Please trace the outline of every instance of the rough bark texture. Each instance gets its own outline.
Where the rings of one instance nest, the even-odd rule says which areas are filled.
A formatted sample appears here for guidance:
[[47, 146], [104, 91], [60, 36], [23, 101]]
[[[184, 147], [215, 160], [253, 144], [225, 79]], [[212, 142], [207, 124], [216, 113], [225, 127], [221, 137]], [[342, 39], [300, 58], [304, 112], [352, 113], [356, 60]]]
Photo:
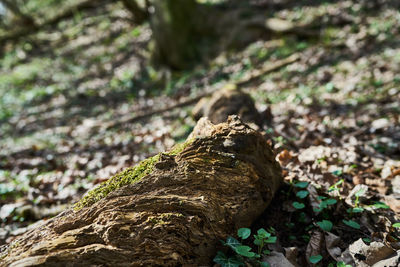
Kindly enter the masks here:
[[43, 225], [25, 234], [11, 245], [2, 255], [1, 266], [149, 266], [210, 265], [215, 254], [215, 248], [220, 239], [232, 234], [240, 227], [248, 227], [264, 211], [278, 188], [281, 181], [280, 167], [274, 158], [274, 154], [261, 135], [244, 124], [236, 116], [228, 118], [228, 122], [214, 125], [204, 118], [199, 121], [183, 150], [178, 153], [160, 154], [152, 170], [138, 181], [121, 187], [101, 200], [77, 210], [71, 209], [48, 221]]
[[261, 115], [256, 108], [253, 100], [250, 95], [242, 91], [233, 84], [228, 84], [228, 85], [217, 91], [210, 97], [205, 97], [200, 100], [194, 108], [192, 112], [195, 119], [199, 119], [201, 117], [207, 117], [214, 124], [226, 121], [229, 115], [239, 115], [244, 122], [249, 123], [253, 123], [261, 127], [263, 126], [264, 122], [271, 120], [272, 114], [269, 117]]
[[139, 5], [136, 1], [137, 0], [121, 0], [125, 8], [131, 12], [133, 16], [133, 21], [138, 24], [140, 24], [147, 20], [149, 16], [149, 13]]
[[208, 17], [206, 13], [207, 7], [199, 4], [194, 0], [153, 0], [154, 12], [151, 17], [151, 26], [153, 33], [154, 45], [152, 57], [153, 62], [157, 65], [164, 65], [174, 69], [180, 70], [192, 67], [202, 62], [209, 53], [209, 40], [213, 38], [213, 29], [208, 26]]
[[153, 64], [157, 65], [166, 66], [176, 70], [182, 70], [191, 68], [202, 63], [207, 62], [226, 49], [234, 49], [241, 48], [256, 40], [264, 37], [266, 30], [265, 25], [254, 24], [252, 17], [256, 15], [265, 17], [265, 12], [252, 8], [247, 1], [242, 1], [239, 8], [226, 3], [214, 4], [201, 4], [194, 0], [153, 0], [154, 13], [151, 14], [151, 26], [153, 34], [154, 46], [152, 53]]

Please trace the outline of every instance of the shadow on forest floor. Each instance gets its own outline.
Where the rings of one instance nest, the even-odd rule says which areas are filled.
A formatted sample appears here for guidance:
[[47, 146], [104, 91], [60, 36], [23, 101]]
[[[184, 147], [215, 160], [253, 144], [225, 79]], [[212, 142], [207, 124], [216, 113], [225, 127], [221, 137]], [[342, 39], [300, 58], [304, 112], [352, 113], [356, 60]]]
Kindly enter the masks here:
[[[255, 0], [250, 2], [279, 18], [302, 22], [318, 14], [340, 14], [350, 21], [344, 26], [324, 24], [318, 38], [278, 35], [272, 40], [258, 40], [240, 51], [222, 53], [210, 66], [201, 66], [190, 72], [174, 73], [158, 72], [146, 63], [151, 32], [148, 25], [132, 26], [129, 22], [129, 16], [118, 3], [111, 3], [67, 20], [58, 26], [61, 30], [49, 28], [8, 48], [0, 60], [3, 67], [0, 73], [0, 129], [2, 137], [0, 141], [0, 205], [12, 211], [7, 214], [2, 212], [0, 244], [11, 242], [21, 231], [16, 230], [35, 221], [55, 215], [45, 213], [26, 218], [20, 213], [21, 207], [55, 207], [77, 201], [84, 192], [121, 170], [138, 162], [146, 157], [168, 149], [174, 144], [187, 136], [195, 123], [190, 114], [193, 105], [160, 113], [135, 123], [126, 123], [107, 131], [102, 125], [178, 103], [182, 99], [200, 94], [204, 88], [232, 83], [262, 66], [297, 53], [301, 59], [273, 73], [266, 74], [242, 89], [252, 95], [259, 109], [270, 107], [274, 116], [273, 123], [274, 129], [262, 129], [272, 133], [277, 152], [287, 149], [294, 153], [303, 153], [311, 148], [331, 151], [317, 159], [321, 172], [331, 173], [338, 170], [347, 182], [354, 185], [353, 177], [367, 175], [369, 180], [382, 173], [365, 170], [384, 169], [386, 162], [400, 160], [399, 90], [400, 78], [400, 49], [398, 40], [400, 25], [397, 1], [275, 1], [272, 6], [266, 3], [271, 1]], [[330, 153], [336, 153], [342, 159], [329, 162]], [[357, 151], [357, 158], [346, 158], [353, 151]], [[371, 181], [371, 188], [383, 189]], [[356, 171], [348, 166], [357, 165]]]

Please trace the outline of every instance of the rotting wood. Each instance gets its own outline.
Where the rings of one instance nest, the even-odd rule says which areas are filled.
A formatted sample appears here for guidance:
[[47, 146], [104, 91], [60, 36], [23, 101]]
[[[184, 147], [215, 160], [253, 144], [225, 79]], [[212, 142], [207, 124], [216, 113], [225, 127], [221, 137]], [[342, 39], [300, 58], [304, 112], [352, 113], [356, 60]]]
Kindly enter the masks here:
[[201, 119], [184, 146], [171, 153], [161, 154], [147, 175], [132, 184], [128, 184], [106, 195], [103, 199], [91, 202], [77, 210], [71, 209], [64, 212], [37, 228], [26, 233], [12, 243], [2, 255], [1, 266], [177, 266], [186, 264], [196, 266], [211, 264], [219, 240], [233, 234], [240, 227], [248, 227], [267, 207], [282, 181], [280, 165], [275, 161], [275, 155], [261, 134], [247, 126], [236, 116], [231, 116], [226, 123], [214, 125], [205, 118]]

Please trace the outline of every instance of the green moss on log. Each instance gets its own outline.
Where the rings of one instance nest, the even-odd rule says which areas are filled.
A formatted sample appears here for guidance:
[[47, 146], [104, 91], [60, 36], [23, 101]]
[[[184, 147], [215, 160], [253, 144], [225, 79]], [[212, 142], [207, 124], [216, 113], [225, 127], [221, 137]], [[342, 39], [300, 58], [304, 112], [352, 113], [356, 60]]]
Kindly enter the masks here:
[[101, 184], [97, 187], [90, 191], [78, 202], [73, 206], [76, 211], [93, 204], [97, 202], [105, 197], [110, 193], [120, 188], [125, 185], [132, 184], [138, 181], [143, 177], [151, 173], [153, 169], [156, 162], [158, 162], [160, 156], [159, 154], [141, 162], [137, 165], [133, 167], [128, 168], [121, 172], [117, 174], [105, 182]]
[[[133, 184], [152, 172], [156, 163], [160, 160], [161, 153], [154, 156], [144, 160], [137, 164], [136, 166], [128, 168], [112, 177], [87, 193], [79, 202], [75, 203], [74, 208], [75, 211], [78, 211], [83, 208], [90, 206], [104, 198], [109, 194], [114, 191], [126, 185]], [[175, 145], [169, 152], [165, 153], [172, 156], [176, 155], [185, 149], [193, 140], [189, 140], [184, 143]]]

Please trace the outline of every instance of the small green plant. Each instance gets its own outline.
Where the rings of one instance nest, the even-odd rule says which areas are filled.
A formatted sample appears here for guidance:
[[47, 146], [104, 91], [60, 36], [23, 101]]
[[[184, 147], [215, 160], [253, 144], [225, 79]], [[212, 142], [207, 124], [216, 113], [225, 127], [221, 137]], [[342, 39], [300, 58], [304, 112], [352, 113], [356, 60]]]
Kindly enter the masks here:
[[321, 261], [322, 260], [322, 256], [320, 255], [313, 255], [315, 256], [311, 256], [310, 255], [309, 260], [312, 264], [315, 264]]
[[329, 187], [328, 192], [335, 192], [339, 193], [339, 192], [344, 181], [344, 179], [341, 179], [333, 185]]
[[[262, 228], [257, 231], [257, 234], [253, 235], [254, 239], [253, 243], [257, 246], [257, 252], [252, 251], [252, 247], [243, 244], [238, 240], [233, 237], [229, 236], [226, 241], [227, 242], [222, 241], [224, 245], [232, 249], [235, 255], [229, 257], [219, 250], [214, 260], [214, 262], [221, 265], [223, 267], [233, 267], [244, 266], [246, 261], [250, 261], [250, 262], [262, 267], [267, 267], [270, 265], [268, 263], [257, 260], [263, 255], [267, 255], [271, 252], [267, 249], [265, 249], [265, 244], [276, 243], [277, 237], [271, 235], [276, 231], [272, 228], [269, 228], [269, 232]], [[251, 236], [251, 230], [248, 228], [239, 228], [237, 234], [240, 239], [245, 240]]]
[[366, 188], [362, 188], [356, 192], [355, 195], [356, 198], [354, 202], [354, 208], [351, 208], [347, 209], [347, 211], [351, 216], [354, 213], [360, 213], [364, 211], [364, 208], [362, 207], [360, 207], [360, 200], [359, 198], [365, 194], [367, 189]]
[[240, 257], [237, 256], [239, 255], [236, 255], [232, 257], [227, 257], [222, 251], [218, 251], [216, 257], [212, 260], [216, 263], [219, 264], [223, 267], [233, 267], [242, 266], [243, 264], [243, 262]]
[[360, 213], [364, 211], [364, 208], [360, 207], [354, 207], [356, 208], [351, 208], [347, 209], [347, 212], [351, 214], [354, 213]]
[[330, 198], [328, 199], [327, 199], [321, 202], [322, 204], [322, 206], [326, 207], [330, 205], [333, 205], [337, 203], [337, 200], [335, 199]]
[[361, 239], [365, 242], [364, 243], [368, 244], [371, 243], [371, 239], [369, 238], [363, 238]]
[[298, 182], [294, 183], [294, 186], [300, 188], [305, 188], [310, 184], [307, 182], [302, 181], [304, 182]]
[[[306, 189], [309, 184], [308, 182], [302, 181], [298, 181], [291, 184], [294, 186], [289, 189], [291, 189], [295, 187], [302, 189]], [[310, 193], [306, 190], [301, 190], [297, 192], [296, 195], [298, 198], [302, 199], [306, 198], [309, 194]], [[292, 205], [293, 207], [298, 210], [305, 208], [305, 204], [296, 201], [292, 203]]]
[[351, 265], [347, 264], [342, 261], [340, 261], [336, 263], [336, 267], [351, 267]]
[[333, 226], [332, 222], [328, 220], [323, 220], [319, 222], [317, 222], [317, 225], [323, 230], [327, 232], [331, 231]]
[[366, 192], [367, 188], [364, 187], [362, 188], [355, 193], [355, 197], [356, 197], [354, 204], [355, 208], [359, 207], [359, 201], [360, 203], [359, 199], [361, 195], [362, 197]]
[[292, 205], [293, 207], [299, 210], [300, 209], [302, 209], [306, 206], [302, 203], [298, 202], [293, 202]]
[[400, 228], [400, 223], [395, 223], [391, 226], [395, 228]]
[[270, 254], [268, 250], [267, 253], [263, 253], [266, 252], [265, 250], [263, 251], [265, 244], [271, 243], [275, 243], [277, 239], [277, 237], [275, 236], [271, 236], [271, 233], [267, 232], [265, 229], [261, 228], [257, 231], [257, 235], [254, 235], [254, 244], [258, 246], [258, 254], [261, 255], [262, 253], [266, 254]]
[[358, 223], [352, 220], [343, 220], [345, 219], [342, 220], [345, 225], [346, 223], [346, 225], [351, 227], [355, 229], [360, 229], [361, 227]]
[[238, 237], [242, 238], [243, 239], [247, 239], [251, 234], [251, 230], [248, 228], [240, 228], [238, 231]]
[[357, 164], [353, 164], [350, 166], [350, 170], [352, 170], [358, 168], [358, 165]]
[[377, 209], [389, 209], [390, 207], [386, 204], [382, 202], [377, 201], [371, 206]]
[[341, 176], [343, 173], [344, 172], [340, 169], [336, 170], [331, 173], [334, 174], [336, 176]]
[[297, 197], [302, 199], [308, 196], [309, 194], [309, 192], [305, 190], [301, 190], [302, 191], [298, 191], [296, 194]]
[[337, 203], [337, 200], [332, 198], [328, 198], [323, 196], [319, 196], [318, 199], [323, 201], [320, 202], [320, 203], [318, 208], [314, 208], [315, 213], [316, 212], [320, 212], [325, 209], [329, 206], [333, 205]]

